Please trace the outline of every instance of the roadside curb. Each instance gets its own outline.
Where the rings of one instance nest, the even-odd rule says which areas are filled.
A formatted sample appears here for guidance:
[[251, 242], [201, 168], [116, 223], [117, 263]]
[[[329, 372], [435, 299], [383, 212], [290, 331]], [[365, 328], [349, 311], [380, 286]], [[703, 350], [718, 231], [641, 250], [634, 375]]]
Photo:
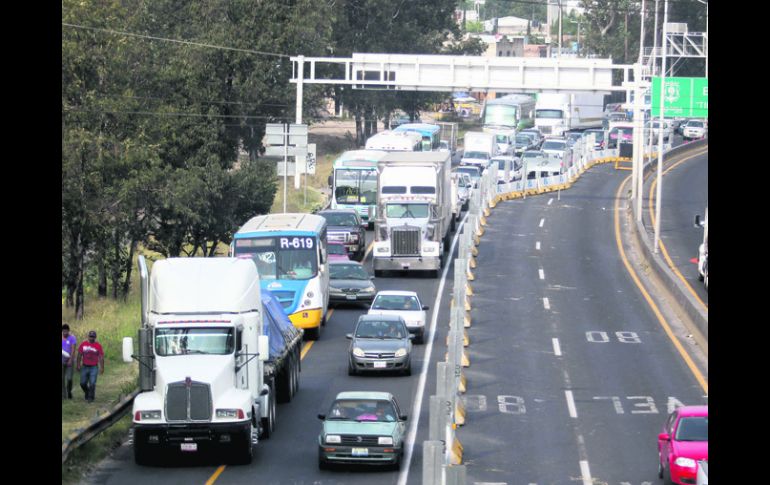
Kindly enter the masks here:
[[[642, 249], [644, 259], [650, 263], [650, 267], [660, 279], [671, 293], [675, 300], [702, 333], [706, 341], [708, 341], [708, 313], [690, 293], [684, 285], [674, 274], [660, 255], [654, 253], [653, 244], [643, 223], [637, 220], [635, 216], [635, 204], [627, 204], [627, 212], [633, 221], [629, 226], [637, 243]], [[667, 157], [679, 155], [708, 145], [708, 139], [698, 141], [679, 146], [665, 153]], [[645, 177], [653, 173], [657, 167], [657, 159], [652, 159], [643, 167], [643, 176]]]

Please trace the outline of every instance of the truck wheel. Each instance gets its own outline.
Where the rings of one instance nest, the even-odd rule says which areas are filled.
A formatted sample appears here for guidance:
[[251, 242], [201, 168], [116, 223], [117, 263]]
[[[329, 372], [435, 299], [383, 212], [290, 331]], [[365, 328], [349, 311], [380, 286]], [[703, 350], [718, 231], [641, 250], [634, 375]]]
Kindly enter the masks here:
[[272, 378], [269, 384], [270, 391], [268, 403], [268, 416], [265, 418], [261, 418], [262, 431], [261, 436], [262, 439], [268, 439], [273, 434], [275, 427], [276, 406], [275, 383]]
[[136, 464], [143, 466], [150, 465], [154, 463], [152, 454], [148, 452], [146, 444], [141, 443], [135, 440], [133, 445], [134, 451], [134, 459]]
[[253, 447], [251, 441], [252, 426], [250, 421], [249, 431], [245, 438], [245, 442], [237, 444], [232, 454], [232, 463], [238, 465], [247, 465], [252, 462], [253, 454]]
[[293, 380], [292, 395], [296, 395], [299, 388], [300, 371], [300, 367], [299, 359], [295, 357], [294, 362], [293, 369], [293, 373], [294, 377]]
[[312, 329], [305, 329], [305, 336], [306, 340], [311, 340], [316, 341], [319, 339], [321, 326], [319, 324], [319, 326]]
[[285, 403], [290, 401], [291, 399], [292, 375], [291, 362], [287, 362], [287, 366], [279, 373], [277, 381], [277, 401], [280, 403]]

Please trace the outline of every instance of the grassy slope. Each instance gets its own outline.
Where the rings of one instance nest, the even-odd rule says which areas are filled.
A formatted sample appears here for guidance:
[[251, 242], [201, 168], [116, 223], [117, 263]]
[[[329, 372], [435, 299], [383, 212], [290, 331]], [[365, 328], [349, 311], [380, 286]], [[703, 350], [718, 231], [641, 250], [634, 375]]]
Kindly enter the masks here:
[[[128, 364], [122, 362], [122, 337], [130, 336], [135, 339], [140, 320], [140, 309], [138, 272], [133, 270], [131, 292], [126, 302], [112, 300], [87, 293], [85, 300], [85, 318], [81, 321], [74, 319], [74, 310], [66, 308], [62, 301], [62, 321], [69, 324], [72, 332], [78, 339], [78, 346], [89, 330], [97, 330], [98, 339], [105, 351], [105, 374], [98, 376], [95, 403], [85, 403], [83, 391], [79, 388], [79, 373], [73, 373], [73, 400], [62, 400], [62, 443], [72, 433], [88, 424], [99, 415], [108, 411], [124, 396], [135, 389], [138, 375], [138, 366], [135, 362]], [[319, 155], [315, 175], [308, 176], [307, 205], [303, 204], [304, 191], [293, 189], [293, 178], [289, 178], [287, 212], [309, 212], [326, 203], [328, 191], [327, 181], [333, 161], [346, 147], [344, 138], [331, 137], [315, 138], [311, 133], [310, 142], [317, 142]], [[66, 464], [62, 466], [62, 484], [75, 483], [97, 463], [105, 457], [124, 440], [131, 423], [130, 416], [126, 416], [118, 423], [70, 455]], [[282, 212], [283, 190], [281, 177], [271, 212]], [[221, 243], [217, 253], [222, 256], [227, 254], [228, 246]], [[151, 259], [161, 258], [159, 254], [144, 252]]]

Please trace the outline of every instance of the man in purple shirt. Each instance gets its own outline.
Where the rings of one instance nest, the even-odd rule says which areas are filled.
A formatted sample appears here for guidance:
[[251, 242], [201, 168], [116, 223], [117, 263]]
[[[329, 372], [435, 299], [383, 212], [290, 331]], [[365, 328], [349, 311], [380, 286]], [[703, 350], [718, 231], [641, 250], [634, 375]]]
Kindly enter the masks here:
[[65, 322], [62, 326], [62, 399], [72, 399], [72, 387], [73, 365], [75, 361], [77, 346], [77, 340], [75, 336], [70, 333], [70, 327]]

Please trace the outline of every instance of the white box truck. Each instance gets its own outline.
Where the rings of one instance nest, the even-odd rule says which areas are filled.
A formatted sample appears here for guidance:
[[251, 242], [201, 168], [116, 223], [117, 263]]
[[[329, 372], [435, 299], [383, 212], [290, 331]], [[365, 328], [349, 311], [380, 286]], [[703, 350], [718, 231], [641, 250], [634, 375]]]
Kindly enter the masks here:
[[302, 331], [276, 326], [276, 320], [287, 318], [279, 304], [270, 304], [261, 291], [256, 264], [250, 259], [226, 258], [171, 258], [155, 262], [149, 277], [144, 257], [139, 256], [141, 294], [141, 326], [138, 333], [138, 353], [134, 354], [133, 339], [127, 336], [123, 342], [123, 360], [129, 362], [134, 358], [139, 361], [140, 391], [133, 403], [130, 439], [137, 465], [158, 462], [171, 452], [197, 454], [223, 449], [233, 463], [249, 463], [252, 458], [252, 448], [259, 438], [268, 438], [274, 430], [277, 400], [289, 400], [298, 388]]
[[547, 137], [557, 137], [564, 136], [564, 132], [575, 129], [583, 129], [602, 126], [604, 99], [604, 94], [586, 93], [542, 93], [538, 95], [535, 110], [535, 126]]
[[435, 152], [391, 152], [378, 162], [378, 176], [377, 217], [375, 221], [375, 240], [373, 250], [373, 264], [375, 276], [382, 276], [384, 270], [412, 271], [430, 271], [437, 277], [444, 263], [444, 253], [449, 250], [452, 223], [451, 160], [449, 152], [439, 151]]
[[464, 136], [463, 147], [463, 154], [460, 163], [462, 165], [475, 165], [481, 167], [482, 171], [486, 169], [491, 159], [500, 153], [496, 139], [495, 133], [479, 132], [466, 132]]

